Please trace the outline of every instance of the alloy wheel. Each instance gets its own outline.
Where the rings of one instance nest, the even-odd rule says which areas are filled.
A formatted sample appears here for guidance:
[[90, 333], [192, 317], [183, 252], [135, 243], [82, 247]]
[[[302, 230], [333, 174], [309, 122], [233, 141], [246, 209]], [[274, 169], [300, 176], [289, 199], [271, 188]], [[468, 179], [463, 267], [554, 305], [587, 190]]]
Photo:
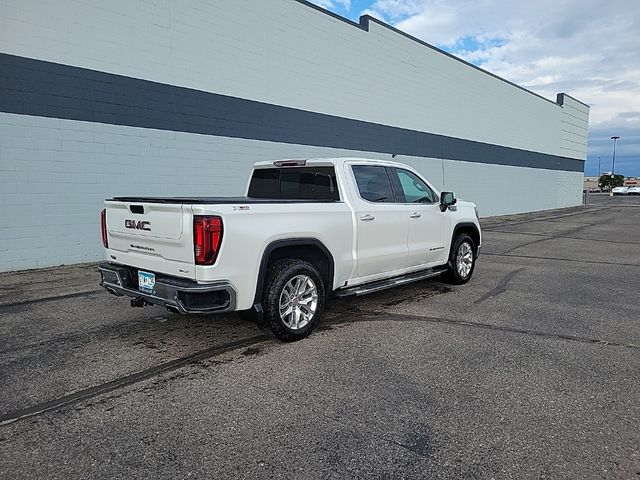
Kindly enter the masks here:
[[456, 266], [458, 274], [463, 278], [468, 277], [471, 271], [473, 264], [473, 250], [471, 246], [468, 242], [462, 242], [459, 247], [456, 258]]
[[316, 285], [310, 277], [306, 275], [296, 275], [286, 283], [280, 295], [279, 302], [279, 310], [280, 316], [285, 325], [292, 330], [298, 330], [306, 326], [312, 319], [316, 311], [318, 304], [318, 293]]

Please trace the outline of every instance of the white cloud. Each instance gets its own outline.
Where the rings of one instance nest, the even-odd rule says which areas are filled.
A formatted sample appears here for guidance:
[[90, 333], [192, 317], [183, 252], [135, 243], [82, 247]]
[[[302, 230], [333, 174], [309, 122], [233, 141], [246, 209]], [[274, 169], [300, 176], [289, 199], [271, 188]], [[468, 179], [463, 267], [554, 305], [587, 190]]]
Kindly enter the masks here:
[[336, 9], [337, 6], [342, 7], [345, 11], [349, 11], [351, 8], [351, 0], [313, 0], [313, 4], [314, 3], [324, 8], [332, 10]]
[[372, 3], [371, 7], [362, 12], [362, 14], [368, 14], [385, 21], [394, 22], [404, 18], [418, 14], [422, 11], [423, 3], [421, 0], [379, 0]]

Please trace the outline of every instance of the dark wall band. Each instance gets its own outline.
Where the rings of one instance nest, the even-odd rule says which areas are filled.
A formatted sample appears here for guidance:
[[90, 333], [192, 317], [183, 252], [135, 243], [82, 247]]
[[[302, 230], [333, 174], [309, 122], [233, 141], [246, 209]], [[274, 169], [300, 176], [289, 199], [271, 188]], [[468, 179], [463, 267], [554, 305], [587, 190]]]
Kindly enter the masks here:
[[423, 157], [440, 158], [470, 162], [578, 172], [583, 172], [584, 161], [580, 160], [384, 125], [275, 105], [123, 76], [0, 53], [0, 108], [1, 112], [128, 126], [294, 144]]

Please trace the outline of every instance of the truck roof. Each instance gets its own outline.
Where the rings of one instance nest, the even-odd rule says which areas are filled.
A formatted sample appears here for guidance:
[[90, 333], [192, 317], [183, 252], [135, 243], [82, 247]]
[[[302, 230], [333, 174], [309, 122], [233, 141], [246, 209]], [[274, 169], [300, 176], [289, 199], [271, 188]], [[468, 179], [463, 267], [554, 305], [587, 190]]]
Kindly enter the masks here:
[[274, 167], [275, 162], [300, 162], [304, 161], [305, 165], [326, 166], [330, 165], [339, 166], [347, 162], [356, 162], [380, 164], [405, 167], [405, 165], [397, 162], [387, 160], [355, 157], [298, 157], [300, 158], [279, 159], [271, 161], [263, 161], [254, 163], [254, 168], [267, 168]]

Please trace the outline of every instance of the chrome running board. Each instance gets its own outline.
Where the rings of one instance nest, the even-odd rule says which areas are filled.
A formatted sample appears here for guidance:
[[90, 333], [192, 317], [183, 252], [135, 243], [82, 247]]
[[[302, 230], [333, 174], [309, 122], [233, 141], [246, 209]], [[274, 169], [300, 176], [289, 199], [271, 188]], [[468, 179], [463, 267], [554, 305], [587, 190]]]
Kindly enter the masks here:
[[380, 280], [365, 284], [349, 287], [344, 287], [333, 292], [336, 297], [343, 298], [353, 296], [360, 296], [399, 286], [419, 281], [437, 276], [447, 271], [447, 267], [443, 266], [394, 277], [388, 279]]

